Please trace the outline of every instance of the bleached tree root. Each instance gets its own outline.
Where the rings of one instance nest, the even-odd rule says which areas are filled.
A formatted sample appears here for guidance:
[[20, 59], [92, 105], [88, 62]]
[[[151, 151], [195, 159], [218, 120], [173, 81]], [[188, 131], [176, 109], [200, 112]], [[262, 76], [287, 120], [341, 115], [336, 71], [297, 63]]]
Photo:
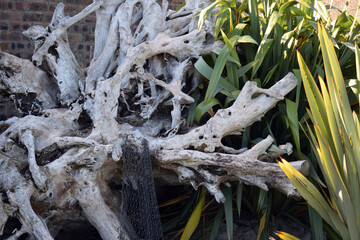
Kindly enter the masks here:
[[[174, 185], [174, 179], [160, 169], [171, 169], [183, 184], [191, 184], [195, 189], [202, 184], [220, 203], [225, 200], [219, 186], [235, 180], [264, 189], [275, 188], [290, 196], [299, 196], [294, 187], [276, 164], [260, 160], [291, 153], [291, 144], [279, 146], [280, 152], [267, 152], [274, 139], [268, 137], [251, 148], [238, 150], [223, 145], [221, 140], [228, 135], [241, 135], [242, 131], [260, 119], [296, 86], [297, 79], [290, 73], [269, 89], [263, 89], [250, 82], [246, 83], [234, 103], [229, 108], [220, 110], [203, 125], [187, 131], [182, 125], [189, 106], [195, 100], [190, 96], [200, 80], [193, 66], [194, 59], [221, 45], [211, 39], [214, 29], [214, 16], [209, 16], [204, 28], [197, 30], [197, 19], [191, 16], [209, 3], [205, 0], [186, 1], [186, 6], [178, 12], [167, 10], [167, 0], [160, 4], [153, 0], [95, 0], [92, 4], [75, 16], [68, 17], [63, 14], [64, 4], [58, 4], [50, 25], [46, 28], [35, 26], [24, 33], [36, 43], [32, 62], [0, 52], [0, 91], [5, 99], [1, 104], [11, 103], [16, 108], [13, 113], [1, 114], [0, 129], [0, 234], [6, 234], [7, 239], [16, 239], [28, 233], [30, 239], [53, 239], [63, 227], [72, 222], [87, 221], [96, 228], [103, 239], [117, 239], [121, 237], [132, 240], [134, 235], [125, 216], [120, 215], [121, 195], [117, 188], [121, 183], [123, 146], [130, 142], [136, 146], [148, 142], [149, 153], [156, 169], [155, 177]], [[81, 69], [71, 51], [67, 39], [67, 27], [95, 11], [97, 16], [94, 55], [88, 69]], [[309, 167], [306, 161], [293, 162], [296, 168], [304, 174], [308, 174]], [[8, 231], [6, 222], [14, 218], [18, 220], [21, 227]]]
[[[177, 173], [182, 181], [189, 182], [196, 188], [200, 185], [204, 185], [209, 192], [213, 194], [218, 202], [224, 202], [225, 199], [220, 188], [220, 183], [224, 182], [237, 181], [257, 186], [267, 191], [271, 188], [275, 188], [285, 193], [289, 196], [296, 197], [300, 197], [295, 188], [284, 174], [279, 168], [277, 163], [270, 163], [257, 160], [261, 155], [266, 154], [266, 149], [272, 144], [273, 140], [270, 136], [256, 145], [251, 149], [239, 154], [207, 153], [191, 150], [161, 150], [157, 152], [155, 156], [159, 160], [162, 167], [173, 170]], [[294, 167], [307, 176], [309, 167], [307, 161], [298, 161], [293, 163]]]

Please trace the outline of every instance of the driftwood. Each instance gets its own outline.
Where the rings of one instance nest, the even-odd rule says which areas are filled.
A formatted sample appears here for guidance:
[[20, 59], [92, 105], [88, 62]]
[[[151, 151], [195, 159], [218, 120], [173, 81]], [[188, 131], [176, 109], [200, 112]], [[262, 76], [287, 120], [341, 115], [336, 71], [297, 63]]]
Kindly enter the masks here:
[[[35, 42], [35, 50], [31, 61], [26, 61], [0, 51], [0, 90], [4, 99], [2, 103], [10, 102], [16, 106], [16, 114], [2, 116], [0, 142], [0, 236], [8, 220], [17, 218], [21, 225], [17, 230], [8, 235], [8, 239], [16, 239], [26, 233], [33, 239], [53, 239], [69, 221], [88, 221], [95, 227], [103, 239], [118, 239], [120, 230], [127, 224], [120, 221], [120, 197], [110, 185], [121, 183], [121, 168], [122, 148], [127, 140], [140, 145], [144, 139], [148, 141], [150, 154], [156, 167], [155, 178], [161, 178], [171, 184], [179, 184], [160, 170], [169, 169], [178, 175], [179, 182], [189, 183], [195, 188], [202, 185], [222, 203], [225, 199], [218, 185], [232, 181], [238, 181], [257, 186], [263, 189], [276, 188], [290, 196], [299, 196], [294, 187], [276, 164], [259, 161], [273, 141], [270, 136], [249, 149], [237, 150], [223, 145], [220, 140], [229, 135], [241, 135], [242, 130], [259, 120], [297, 85], [296, 78], [290, 73], [270, 89], [260, 89], [252, 82], [247, 82], [231, 107], [219, 111], [205, 124], [187, 131], [181, 130], [189, 106], [194, 100], [190, 95], [200, 81], [192, 63], [201, 55], [221, 45], [217, 42], [213, 42], [214, 16], [210, 16], [201, 30], [197, 31], [197, 19], [192, 16], [208, 4], [205, 0], [186, 1], [186, 6], [178, 12], [168, 10], [167, 1], [158, 2], [154, 0], [95, 0], [92, 4], [71, 18], [64, 15], [62, 2], [57, 5], [51, 22], [47, 28], [34, 26], [23, 33]], [[94, 56], [88, 68], [81, 69], [69, 47], [66, 30], [75, 23], [95, 11], [97, 18], [96, 24]], [[308, 173], [307, 161], [299, 161], [292, 164], [304, 174]], [[291, 154], [291, 144], [279, 146], [281, 152], [276, 155]], [[253, 98], [254, 93], [261, 95]]]

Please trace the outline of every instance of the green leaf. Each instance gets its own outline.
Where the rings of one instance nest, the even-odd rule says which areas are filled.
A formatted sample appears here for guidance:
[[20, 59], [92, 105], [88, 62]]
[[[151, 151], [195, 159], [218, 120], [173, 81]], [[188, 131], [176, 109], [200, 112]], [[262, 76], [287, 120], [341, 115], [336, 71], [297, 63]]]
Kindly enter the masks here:
[[239, 79], [237, 69], [237, 65], [233, 63], [229, 63], [226, 65], [226, 69], [228, 77], [227, 78], [230, 83], [237, 88], [239, 88]]
[[327, 11], [325, 6], [323, 2], [321, 1], [315, 1], [316, 5], [315, 3], [315, 8], [320, 15], [321, 18], [323, 18], [324, 22], [329, 22], [330, 20], [330, 18], [328, 14], [328, 11]]
[[[198, 72], [204, 76], [205, 78], [210, 79], [212, 74], [213, 70], [205, 61], [201, 56], [198, 60], [194, 65]], [[237, 88], [230, 83], [225, 79], [221, 77], [220, 78], [218, 86], [225, 90], [230, 91], [228, 92], [238, 91], [238, 88]]]
[[177, 12], [186, 5], [186, 2], [182, 2], [175, 10]]
[[309, 205], [308, 206], [308, 210], [311, 227], [312, 235], [312, 239], [315, 240], [322, 240], [324, 239], [323, 228], [323, 223], [320, 215]]
[[295, 186], [302, 196], [321, 216], [325, 221], [335, 229], [337, 229], [345, 239], [350, 239], [349, 233], [347, 230], [345, 225], [337, 215], [333, 211], [328, 204], [324, 198], [314, 185], [308, 180], [292, 166], [284, 160], [278, 163], [280, 167]]
[[232, 188], [230, 187], [226, 187], [226, 185], [223, 189], [223, 192], [226, 200], [224, 204], [225, 215], [227, 232], [228, 240], [232, 240], [233, 238], [233, 220], [232, 201]]
[[[237, 64], [239, 66], [240, 66], [238, 61], [236, 60], [230, 55], [227, 60], [227, 62], [231, 62]], [[215, 55], [220, 55], [220, 54], [222, 50], [222, 48], [215, 48], [210, 52], [217, 54]], [[214, 61], [216, 62], [216, 58]]]
[[198, 103], [198, 101], [200, 97], [200, 96], [199, 92], [195, 92], [195, 94], [193, 94], [193, 96], [195, 101], [190, 105], [188, 114], [187, 119], [187, 127], [190, 127], [195, 118], [195, 110]]
[[268, 192], [262, 189], [260, 189], [258, 200], [257, 207], [257, 211], [260, 215], [266, 207], [267, 203], [267, 194]]
[[230, 41], [227, 37], [225, 33], [221, 30], [221, 33], [224, 41], [227, 47], [229, 52], [230, 52], [230, 54], [235, 60], [238, 65], [241, 66], [239, 58], [235, 48], [234, 49], [234, 44], [230, 42]]
[[244, 29], [247, 25], [248, 24], [242, 23], [238, 23], [235, 27], [231, 35], [231, 37], [238, 36], [240, 36]]
[[239, 78], [243, 76], [245, 74], [259, 62], [261, 60], [257, 59], [259, 60], [253, 61], [251, 62], [246, 65], [241, 67], [237, 70], [237, 74]]
[[323, 118], [322, 116], [326, 116], [326, 112], [324, 103], [322, 99], [321, 94], [312, 75], [307, 67], [305, 62], [301, 55], [298, 52], [297, 56], [302, 78], [303, 79], [303, 83], [308, 101], [314, 118], [314, 124], [317, 124], [321, 128], [323, 132], [329, 135], [330, 131], [329, 127], [328, 125], [324, 123]]
[[210, 238], [209, 240], [215, 240], [218, 233], [224, 212], [224, 207], [221, 207], [218, 211], [215, 217], [214, 222], [213, 224], [211, 233]]
[[279, 13], [283, 14], [285, 11], [286, 10], [290, 7], [295, 5], [298, 4], [298, 1], [287, 1], [289, 2], [284, 2], [286, 3], [282, 4], [279, 10]]
[[238, 40], [239, 43], [252, 43], [258, 45], [258, 44], [251, 36], [247, 35], [243, 36], [241, 36]]
[[217, 39], [218, 35], [219, 34], [221, 29], [227, 18], [228, 14], [228, 10], [226, 6], [221, 6], [217, 17], [215, 28], [215, 39]]
[[275, 72], [278, 68], [279, 63], [278, 63], [276, 64], [272, 67], [272, 68], [266, 75], [262, 83], [263, 86], [265, 86], [272, 78]]
[[195, 109], [195, 121], [199, 122], [202, 116], [211, 108], [216, 105], [221, 105], [221, 104], [218, 99], [214, 98], [210, 98], [210, 99], [207, 103], [204, 101], [201, 102]]
[[265, 42], [272, 31], [275, 25], [279, 19], [282, 15], [282, 14], [275, 11], [274, 11], [271, 16], [268, 24], [265, 31], [263, 38], [261, 42]]
[[278, 20], [278, 19], [283, 15], [277, 12], [273, 12], [271, 16], [262, 40], [259, 47], [254, 60], [260, 60], [255, 66], [253, 69], [251, 77], [251, 79], [252, 81], [254, 77], [262, 63], [273, 41], [273, 40], [268, 39], [268, 35], [269, 36]]
[[186, 240], [190, 239], [190, 238], [197, 226], [200, 220], [201, 215], [202, 213], [202, 209], [204, 205], [205, 199], [205, 193], [206, 192], [202, 193], [202, 196], [200, 200], [189, 219], [186, 225], [183, 233], [180, 239], [181, 240]]
[[[351, 135], [352, 144], [350, 145], [359, 146], [360, 144], [360, 135], [356, 130], [356, 126], [352, 114], [352, 112], [342, 74], [340, 66], [337, 57], [336, 53], [332, 44], [323, 25], [319, 26], [319, 32], [320, 46], [322, 50], [323, 57], [326, 77], [328, 81], [329, 92], [334, 100], [333, 109], [339, 116], [342, 122], [342, 126], [350, 138]], [[349, 164], [351, 164], [357, 168], [357, 173], [360, 172], [360, 148], [352, 148], [354, 159], [358, 159], [354, 162], [349, 157]], [[349, 142], [348, 138], [342, 139]], [[342, 106], [338, 106], [339, 103]]]
[[358, 47], [358, 45], [356, 45], [355, 57], [356, 61], [356, 74], [357, 78], [356, 81], [356, 85], [353, 87], [352, 88], [353, 92], [358, 96], [359, 107], [360, 105], [360, 51]]
[[226, 46], [224, 46], [219, 55], [216, 61], [214, 69], [212, 72], [210, 79], [210, 80], [205, 96], [205, 102], [208, 102], [213, 95], [217, 87], [222, 73], [228, 58], [230, 54]]
[[252, 81], [256, 73], [260, 67], [266, 55], [266, 54], [269, 50], [273, 41], [273, 39], [267, 39], [266, 41], [261, 44], [257, 52], [254, 60], [256, 63], [253, 68], [252, 73], [251, 79]]
[[281, 44], [284, 44], [295, 34], [296, 30], [295, 28], [294, 30], [292, 30], [288, 32], [284, 33], [281, 39]]
[[296, 103], [288, 99], [286, 99], [286, 104], [287, 116], [288, 122], [289, 120], [290, 127], [294, 141], [296, 148], [299, 154], [301, 159], [302, 159], [301, 153], [300, 142], [300, 136], [298, 118], [298, 111]]
[[240, 217], [241, 209], [242, 192], [242, 183], [238, 183], [236, 197], [236, 202], [238, 214], [238, 217]]
[[260, 33], [259, 16], [258, 9], [257, 0], [248, 0], [249, 13], [250, 19], [250, 25], [252, 29], [253, 37], [257, 42], [260, 42]]
[[207, 7], [204, 9], [200, 11], [198, 25], [198, 31], [200, 31], [203, 24], [205, 20], [208, 16], [213, 10], [217, 5], [218, 3], [218, 1], [215, 1], [215, 2], [211, 4]]

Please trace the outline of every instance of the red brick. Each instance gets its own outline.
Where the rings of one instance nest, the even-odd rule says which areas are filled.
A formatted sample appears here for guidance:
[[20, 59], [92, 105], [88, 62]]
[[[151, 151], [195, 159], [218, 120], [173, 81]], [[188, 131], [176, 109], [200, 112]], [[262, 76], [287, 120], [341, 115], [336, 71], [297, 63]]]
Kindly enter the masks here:
[[45, 17], [44, 21], [48, 23], [50, 23], [52, 19], [53, 13], [47, 13], [45, 16]]
[[66, 14], [74, 15], [81, 11], [81, 10], [85, 7], [79, 4], [67, 4], [66, 6], [65, 4], [65, 8], [64, 10]]
[[17, 41], [21, 40], [21, 33], [19, 32], [10, 32], [8, 35], [8, 39], [12, 41]]
[[30, 21], [35, 22], [42, 22], [43, 18], [42, 17], [43, 15], [39, 13], [24, 13], [23, 16], [22, 20], [26, 22]]
[[[61, 0], [0, 0], [0, 42], [2, 49], [8, 48], [9, 53], [20, 55], [27, 58], [31, 57], [31, 50], [33, 49], [33, 45], [29, 44], [31, 41], [22, 35], [21, 31], [25, 30], [34, 25], [42, 25], [46, 27], [51, 20], [53, 12], [57, 4]], [[84, 19], [80, 20], [76, 25], [69, 29], [69, 38], [72, 49], [76, 52], [76, 57], [81, 65], [86, 66], [90, 60], [94, 38], [94, 29], [96, 18], [94, 13]], [[93, 0], [65, 0], [65, 14], [72, 16], [93, 2]], [[169, 3], [177, 6], [184, 0], [170, 0]]]
[[49, 4], [48, 8], [49, 10], [49, 11], [53, 12], [55, 9], [57, 5], [58, 4]]
[[86, 1], [78, 0], [67, 0], [68, 3], [75, 4], [80, 4], [81, 3], [86, 4], [84, 2]]
[[1, 32], [0, 30], [0, 40], [3, 41], [7, 41], [8, 39], [8, 33], [6, 32]]
[[16, 31], [20, 31], [21, 30], [20, 27], [21, 29], [21, 24], [17, 23], [11, 23], [10, 25], [10, 29]]
[[85, 41], [87, 42], [91, 42], [95, 39], [94, 38], [93, 34], [89, 35], [91, 34], [86, 34], [85, 37]]
[[82, 34], [72, 34], [74, 35], [70, 35], [71, 40], [77, 42], [81, 42], [82, 40]]
[[5, 51], [9, 50], [9, 43], [0, 43], [0, 49], [1, 51]]
[[10, 11], [6, 12], [2, 12], [1, 17], [2, 19], [10, 21], [20, 21], [21, 19], [21, 13], [19, 12], [13, 11]]
[[14, 4], [10, 1], [4, 1], [0, 2], [0, 9], [5, 10], [12, 10], [14, 6]]
[[17, 43], [17, 48], [20, 49], [24, 49], [25, 47], [26, 46], [22, 43]]
[[17, 2], [16, 4], [15, 2], [16, 10], [24, 10], [24, 3], [22, 2]]
[[5, 22], [0, 22], [0, 30], [5, 31], [7, 31], [9, 28], [7, 23]]
[[29, 3], [29, 10], [32, 11], [47, 11], [48, 9], [47, 4], [45, 3]]

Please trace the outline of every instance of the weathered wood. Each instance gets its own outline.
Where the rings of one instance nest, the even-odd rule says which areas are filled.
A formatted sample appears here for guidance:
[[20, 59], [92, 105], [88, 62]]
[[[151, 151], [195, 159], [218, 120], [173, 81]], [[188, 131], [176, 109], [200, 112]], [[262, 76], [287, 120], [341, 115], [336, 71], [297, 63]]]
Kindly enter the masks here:
[[[121, 220], [119, 207], [121, 198], [111, 186], [121, 183], [121, 168], [122, 148], [128, 140], [140, 146], [144, 139], [148, 140], [150, 153], [155, 165], [155, 177], [172, 184], [180, 184], [173, 179], [176, 173], [180, 182], [196, 187], [203, 185], [220, 202], [225, 201], [219, 185], [233, 180], [257, 186], [264, 189], [275, 188], [290, 196], [299, 196], [294, 187], [276, 164], [260, 161], [264, 156], [271, 157], [291, 153], [291, 145], [278, 146], [283, 152], [268, 155], [267, 150], [274, 140], [270, 136], [250, 149], [237, 150], [223, 145], [220, 140], [229, 135], [240, 135], [244, 129], [260, 119], [297, 85], [296, 78], [290, 73], [270, 89], [260, 89], [253, 83], [246, 83], [233, 105], [226, 109], [220, 110], [205, 124], [182, 134], [178, 134], [188, 107], [194, 100], [190, 95], [200, 79], [192, 64], [195, 59], [222, 44], [208, 40], [214, 31], [214, 16], [209, 16], [201, 30], [197, 30], [197, 19], [191, 16], [210, 3], [205, 0], [188, 0], [185, 7], [178, 12], [167, 10], [168, 1], [142, 0], [95, 0], [92, 4], [73, 17], [64, 16], [64, 4], [57, 5], [51, 22], [47, 28], [34, 26], [24, 33], [35, 42], [35, 51], [31, 62], [0, 52], [0, 89], [6, 101], [20, 101], [19, 96], [33, 96], [29, 105], [38, 107], [38, 111], [17, 108], [13, 117], [0, 122], [0, 190], [0, 234], [9, 218], [17, 218], [23, 226], [7, 238], [16, 239], [26, 232], [37, 239], [53, 239], [69, 221], [80, 222], [86, 220], [96, 228], [103, 239], [119, 239], [120, 229], [126, 239], [131, 239], [128, 223]], [[72, 25], [92, 12], [96, 12], [95, 48], [93, 59], [87, 69], [81, 69], [69, 47], [66, 30]], [[308, 162], [298, 161], [293, 165], [304, 174], [308, 173]], [[255, 93], [261, 95], [253, 99]], [[172, 170], [172, 175], [164, 168]]]

